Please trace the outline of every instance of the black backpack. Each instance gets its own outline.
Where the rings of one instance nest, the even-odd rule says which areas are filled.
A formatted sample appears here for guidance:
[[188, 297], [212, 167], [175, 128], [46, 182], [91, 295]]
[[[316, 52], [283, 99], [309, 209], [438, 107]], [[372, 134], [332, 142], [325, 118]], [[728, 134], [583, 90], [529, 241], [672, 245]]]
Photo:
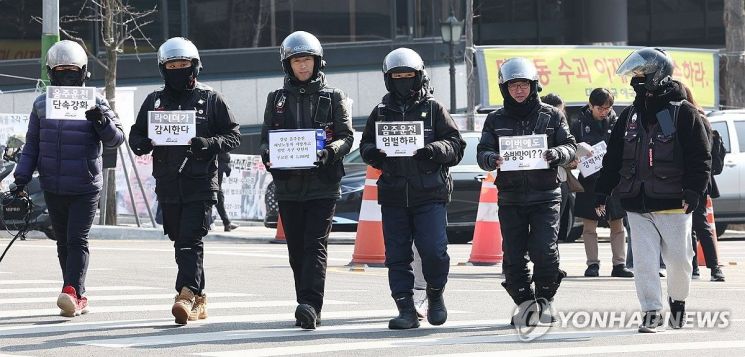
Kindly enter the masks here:
[[726, 149], [723, 143], [723, 141], [719, 132], [715, 130], [712, 130], [712, 148], [711, 152], [712, 158], [712, 175], [719, 175], [723, 170], [724, 164], [724, 160], [726, 153]]

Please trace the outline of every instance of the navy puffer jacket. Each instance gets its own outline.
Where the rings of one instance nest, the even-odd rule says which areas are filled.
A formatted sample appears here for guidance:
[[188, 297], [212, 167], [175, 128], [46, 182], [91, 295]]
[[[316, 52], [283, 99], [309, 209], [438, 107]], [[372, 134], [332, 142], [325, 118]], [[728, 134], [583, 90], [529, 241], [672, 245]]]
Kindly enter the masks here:
[[97, 96], [96, 104], [108, 120], [106, 124], [99, 125], [87, 120], [59, 120], [46, 117], [46, 94], [36, 97], [30, 116], [25, 145], [19, 162], [14, 174], [16, 184], [25, 185], [30, 181], [34, 171], [38, 169], [41, 188], [45, 191], [61, 195], [71, 195], [86, 194], [100, 191], [102, 187], [102, 146], [117, 147], [124, 141], [124, 134], [117, 115], [113, 112], [105, 98]]

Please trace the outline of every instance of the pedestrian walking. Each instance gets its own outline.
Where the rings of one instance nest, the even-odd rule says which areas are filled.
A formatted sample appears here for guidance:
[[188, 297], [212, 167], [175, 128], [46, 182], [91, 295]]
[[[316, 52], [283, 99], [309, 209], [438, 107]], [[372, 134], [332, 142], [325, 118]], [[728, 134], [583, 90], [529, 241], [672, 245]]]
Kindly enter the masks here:
[[[228, 152], [239, 146], [240, 142], [239, 126], [227, 104], [218, 92], [197, 80], [203, 65], [196, 47], [190, 40], [180, 37], [174, 37], [163, 43], [157, 53], [158, 66], [165, 85], [145, 98], [130, 132], [129, 143], [136, 155], [144, 155], [152, 152], [153, 164], [153, 176], [156, 181], [155, 190], [162, 214], [164, 232], [174, 244], [175, 258], [178, 269], [175, 285], [177, 295], [171, 310], [177, 324], [185, 324], [190, 320], [204, 319], [208, 316], [205, 283], [203, 238], [208, 232], [213, 205], [217, 202], [219, 189], [217, 154]], [[191, 111], [195, 113], [196, 135], [183, 145], [158, 145], [152, 139], [154, 135], [149, 129], [149, 113], [160, 111]]]

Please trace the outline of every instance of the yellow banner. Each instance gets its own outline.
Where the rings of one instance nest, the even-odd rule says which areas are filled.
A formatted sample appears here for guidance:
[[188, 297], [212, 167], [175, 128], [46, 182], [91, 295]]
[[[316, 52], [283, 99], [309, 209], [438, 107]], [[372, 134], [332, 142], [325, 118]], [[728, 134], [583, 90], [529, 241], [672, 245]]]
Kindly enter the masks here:
[[[630, 104], [633, 100], [635, 93], [629, 84], [630, 77], [616, 75], [615, 71], [622, 62], [635, 48], [629, 47], [575, 47], [554, 46], [550, 47], [477, 47], [477, 54], [482, 73], [480, 77], [482, 106], [499, 107], [503, 106], [503, 99], [498, 86], [498, 67], [507, 59], [514, 57], [524, 57], [532, 60], [538, 70], [540, 83], [544, 90], [539, 94], [555, 93], [562, 97], [565, 103], [572, 105], [582, 105], [588, 103], [589, 94], [595, 88], [601, 87], [609, 89], [615, 96], [615, 104]], [[674, 61], [673, 77], [687, 85], [692, 90], [694, 98], [700, 106], [707, 108], [718, 108], [718, 56], [715, 50], [665, 49]]]

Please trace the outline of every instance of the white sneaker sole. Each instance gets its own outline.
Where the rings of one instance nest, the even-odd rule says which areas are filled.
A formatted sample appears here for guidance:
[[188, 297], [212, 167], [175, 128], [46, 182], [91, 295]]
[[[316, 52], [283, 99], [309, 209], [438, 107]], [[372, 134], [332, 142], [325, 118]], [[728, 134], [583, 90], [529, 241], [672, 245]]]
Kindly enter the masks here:
[[68, 294], [61, 293], [58, 297], [57, 301], [57, 305], [60, 309], [60, 315], [66, 317], [73, 317], [88, 313], [88, 309], [87, 307], [80, 310], [76, 310], [76, 305], [73, 299]]

